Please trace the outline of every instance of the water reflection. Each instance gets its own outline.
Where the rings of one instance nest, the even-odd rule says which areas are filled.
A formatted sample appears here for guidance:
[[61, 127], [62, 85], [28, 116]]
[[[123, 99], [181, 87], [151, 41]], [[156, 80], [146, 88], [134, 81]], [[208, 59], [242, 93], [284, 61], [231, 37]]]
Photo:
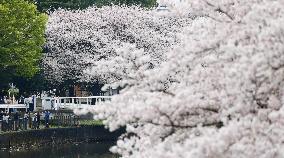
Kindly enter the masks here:
[[73, 144], [57, 146], [40, 148], [40, 149], [25, 151], [16, 151], [12, 152], [4, 151], [0, 151], [0, 158], [116, 158], [119, 156], [114, 155], [109, 152], [109, 147], [113, 145], [113, 143], [109, 142], [105, 142], [103, 143], [98, 143], [78, 144]]

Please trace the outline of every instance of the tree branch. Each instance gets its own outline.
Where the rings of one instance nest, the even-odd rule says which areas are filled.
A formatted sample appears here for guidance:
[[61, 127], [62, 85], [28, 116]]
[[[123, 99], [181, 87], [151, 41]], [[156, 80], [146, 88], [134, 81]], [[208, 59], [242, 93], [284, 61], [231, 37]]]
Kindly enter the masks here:
[[234, 20], [234, 18], [227, 12], [219, 7], [217, 7], [211, 3], [207, 2], [209, 1], [203, 0], [206, 4], [217, 9], [213, 10], [216, 11], [225, 15], [231, 20]]
[[220, 8], [215, 9], [215, 11], [222, 13], [227, 16], [230, 20], [234, 20], [234, 18], [230, 15], [229, 14], [229, 13], [223, 10], [219, 7]]
[[[186, 125], [170, 124], [161, 124], [151, 121], [150, 122], [146, 122], [148, 123], [159, 126], [169, 127], [176, 128], [195, 128], [200, 124], [191, 125]], [[224, 124], [222, 123], [224, 122], [218, 121], [214, 122], [206, 123], [201, 123], [202, 126], [204, 127], [213, 126], [220, 127]]]

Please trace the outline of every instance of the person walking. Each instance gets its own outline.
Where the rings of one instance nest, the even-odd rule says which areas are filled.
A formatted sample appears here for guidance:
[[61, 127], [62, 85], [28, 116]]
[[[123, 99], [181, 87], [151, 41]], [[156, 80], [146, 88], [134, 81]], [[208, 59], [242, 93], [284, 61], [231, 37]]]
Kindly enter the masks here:
[[4, 112], [2, 110], [0, 113], [0, 120], [3, 120]]
[[0, 123], [1, 127], [0, 125], [0, 131], [4, 130], [3, 129], [4, 121], [3, 123], [3, 118], [4, 114], [2, 110], [0, 113], [0, 119], [1, 125]]
[[49, 128], [49, 122], [50, 112], [46, 110], [44, 114], [46, 115], [44, 116], [45, 122], [45, 127], [48, 128]]
[[7, 104], [7, 96], [4, 96], [3, 99], [4, 104]]
[[18, 102], [20, 104], [26, 104], [24, 103], [25, 97], [24, 99], [23, 95], [21, 95]]
[[2, 130], [5, 131], [7, 130], [7, 123], [8, 121], [5, 113], [3, 113], [3, 115], [2, 122], [3, 120], [2, 125], [3, 125]]
[[17, 131], [18, 130], [19, 122], [19, 114], [17, 111], [14, 115], [14, 130]]
[[23, 122], [23, 129], [26, 130], [27, 130], [27, 125], [29, 117], [29, 115], [27, 111], [24, 115]]
[[53, 96], [51, 99], [51, 109], [54, 110], [55, 108], [55, 98]]
[[32, 129], [36, 129], [37, 125], [37, 113], [34, 113], [32, 117]]
[[37, 112], [36, 115], [37, 129], [40, 129], [40, 114], [41, 113]]
[[4, 114], [3, 119], [4, 127], [5, 131], [10, 130], [9, 121], [9, 119], [10, 117], [8, 112]]
[[2, 96], [0, 96], [0, 104], [4, 104], [4, 97]]

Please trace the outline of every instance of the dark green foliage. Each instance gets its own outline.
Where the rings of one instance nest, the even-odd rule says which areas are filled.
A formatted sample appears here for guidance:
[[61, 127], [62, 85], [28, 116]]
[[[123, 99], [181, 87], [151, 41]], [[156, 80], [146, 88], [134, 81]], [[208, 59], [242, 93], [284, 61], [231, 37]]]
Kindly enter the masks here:
[[58, 8], [71, 9], [83, 9], [94, 5], [100, 7], [102, 6], [115, 4], [118, 5], [139, 5], [143, 7], [148, 7], [148, 8], [152, 7], [156, 5], [156, 0], [33, 0], [38, 7], [39, 10], [44, 12], [49, 10], [53, 10]]
[[38, 10], [39, 10], [43, 12], [50, 10], [59, 9], [57, 8], [72, 9], [82, 9], [86, 8], [95, 4], [95, 0], [34, 0], [37, 6], [38, 6]]
[[45, 29], [45, 25], [47, 20], [47, 16], [37, 11], [37, 9], [35, 5], [24, 0], [0, 0], [0, 82], [0, 90], [2, 85], [6, 84], [11, 81], [12, 78], [16, 76], [31, 77], [38, 72], [39, 69], [38, 65], [42, 55], [42, 47], [45, 41], [44, 35]]

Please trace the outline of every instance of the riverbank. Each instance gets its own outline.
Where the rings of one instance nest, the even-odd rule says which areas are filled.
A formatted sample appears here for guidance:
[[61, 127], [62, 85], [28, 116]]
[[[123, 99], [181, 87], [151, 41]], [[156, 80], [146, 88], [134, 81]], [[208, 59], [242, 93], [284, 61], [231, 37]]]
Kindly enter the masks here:
[[119, 136], [124, 133], [125, 129], [121, 129], [113, 132], [109, 132], [103, 125], [84, 125], [79, 127], [59, 128], [51, 128], [45, 129], [33, 130], [14, 132], [4, 133], [0, 134], [0, 148], [3, 150], [23, 150], [32, 148], [36, 148], [44, 146], [54, 146], [71, 143], [78, 142], [76, 143], [89, 142], [115, 141], [116, 141]]
[[77, 143], [67, 144], [55, 146], [47, 146], [41, 147], [34, 149], [15, 151], [5, 151], [0, 150], [0, 158], [117, 158], [120, 156], [114, 154], [109, 151], [109, 148], [115, 144], [114, 142], [92, 142], [88, 143], [83, 143], [79, 144]]

